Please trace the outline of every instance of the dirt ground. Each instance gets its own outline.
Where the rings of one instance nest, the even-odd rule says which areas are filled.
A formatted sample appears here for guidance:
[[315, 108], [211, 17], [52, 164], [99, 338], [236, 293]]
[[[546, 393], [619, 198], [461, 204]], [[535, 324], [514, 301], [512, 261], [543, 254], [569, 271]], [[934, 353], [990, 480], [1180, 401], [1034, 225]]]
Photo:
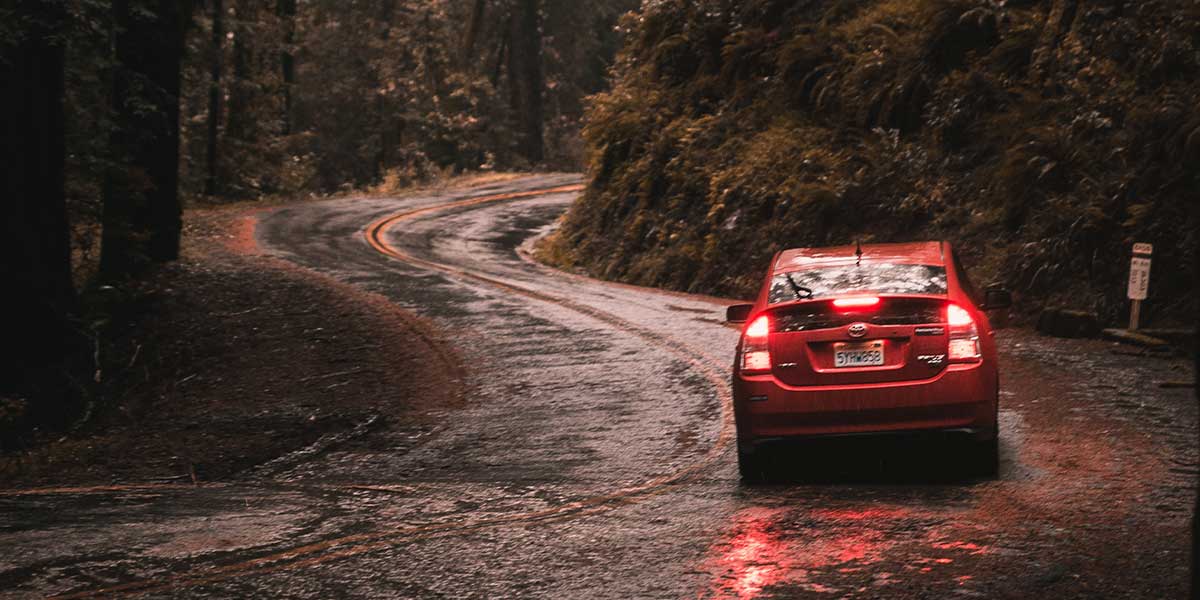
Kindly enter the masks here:
[[150, 277], [128, 322], [115, 324], [116, 336], [105, 349], [120, 354], [122, 366], [102, 376], [104, 394], [96, 400], [91, 417], [76, 431], [0, 457], [0, 484], [5, 487], [106, 485], [155, 482], [199, 483], [226, 480], [271, 461], [285, 461], [291, 453], [311, 455], [370, 430], [417, 419], [417, 403], [453, 403], [458, 359], [430, 324], [370, 294], [320, 274], [259, 253], [253, 234], [252, 208], [192, 210], [185, 216], [184, 257]]

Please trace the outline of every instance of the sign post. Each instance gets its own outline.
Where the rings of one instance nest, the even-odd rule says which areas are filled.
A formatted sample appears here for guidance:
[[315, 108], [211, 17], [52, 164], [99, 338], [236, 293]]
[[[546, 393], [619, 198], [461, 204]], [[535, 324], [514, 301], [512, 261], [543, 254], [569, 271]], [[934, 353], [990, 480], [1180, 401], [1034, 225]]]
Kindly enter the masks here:
[[1138, 329], [1140, 316], [1140, 303], [1147, 298], [1153, 246], [1148, 243], [1134, 243], [1133, 248], [1133, 255], [1131, 259], [1130, 274], [1127, 289], [1127, 297], [1131, 300], [1129, 330], [1133, 331]]

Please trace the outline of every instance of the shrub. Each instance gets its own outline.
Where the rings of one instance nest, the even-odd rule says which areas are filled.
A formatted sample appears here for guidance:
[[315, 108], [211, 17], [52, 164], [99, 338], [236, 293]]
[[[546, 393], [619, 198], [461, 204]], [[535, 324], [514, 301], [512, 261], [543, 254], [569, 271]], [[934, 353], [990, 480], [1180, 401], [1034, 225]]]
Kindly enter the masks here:
[[766, 261], [781, 247], [918, 239], [950, 239], [962, 249], [982, 282], [1003, 281], [1015, 288], [1030, 311], [1049, 301], [1098, 311], [1111, 322], [1121, 312], [1129, 243], [1156, 242], [1156, 263], [1147, 316], [1184, 316], [1196, 308], [1193, 276], [1200, 165], [1200, 116], [1193, 101], [1200, 96], [1200, 12], [1195, 3], [1162, 0], [1122, 9], [1114, 4], [987, 2], [980, 0], [845, 0], [833, 3], [752, 0], [741, 3], [663, 1], [644, 4], [641, 14], [623, 21], [630, 41], [619, 58], [612, 91], [593, 97], [584, 134], [592, 181], [548, 247], [563, 263], [614, 279], [743, 297], [753, 292]]

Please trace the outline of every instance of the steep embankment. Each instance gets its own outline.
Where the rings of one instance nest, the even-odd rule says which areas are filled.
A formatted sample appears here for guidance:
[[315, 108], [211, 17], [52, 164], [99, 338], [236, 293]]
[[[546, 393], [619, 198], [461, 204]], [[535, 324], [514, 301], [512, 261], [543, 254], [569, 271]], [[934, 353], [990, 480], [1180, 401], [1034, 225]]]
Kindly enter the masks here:
[[1131, 241], [1155, 242], [1156, 252], [1149, 310], [1161, 325], [1196, 309], [1194, 268], [1200, 183], [1200, 1], [1078, 1], [887, 0], [704, 2], [669, 0], [646, 4], [641, 14], [623, 21], [626, 39], [612, 91], [595, 98], [586, 131], [592, 177], [588, 190], [544, 249], [551, 260], [609, 278], [686, 290], [748, 296], [771, 254], [780, 247], [935, 238], [951, 239], [961, 245], [978, 280], [1006, 282], [1026, 311], [1051, 303], [1098, 310], [1108, 321], [1120, 318]]

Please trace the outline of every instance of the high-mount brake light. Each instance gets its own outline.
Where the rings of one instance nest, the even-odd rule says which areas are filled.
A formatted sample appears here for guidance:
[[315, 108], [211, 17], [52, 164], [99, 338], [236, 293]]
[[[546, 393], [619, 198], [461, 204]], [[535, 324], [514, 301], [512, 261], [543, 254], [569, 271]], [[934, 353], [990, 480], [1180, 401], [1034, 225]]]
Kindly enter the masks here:
[[761, 315], [752, 321], [747, 327], [743, 336], [741, 356], [741, 369], [743, 373], [764, 372], [771, 370], [771, 359], [768, 344], [771, 324], [769, 318], [765, 315]]
[[975, 362], [981, 359], [981, 351], [978, 330], [974, 321], [969, 312], [960, 306], [951, 303], [947, 305], [946, 320], [949, 327], [949, 334], [948, 357], [951, 362]]
[[881, 300], [879, 297], [871, 296], [863, 296], [861, 297], [852, 297], [840, 298], [833, 300], [833, 305], [838, 308], [843, 309], [866, 308], [874, 307], [880, 304]]

